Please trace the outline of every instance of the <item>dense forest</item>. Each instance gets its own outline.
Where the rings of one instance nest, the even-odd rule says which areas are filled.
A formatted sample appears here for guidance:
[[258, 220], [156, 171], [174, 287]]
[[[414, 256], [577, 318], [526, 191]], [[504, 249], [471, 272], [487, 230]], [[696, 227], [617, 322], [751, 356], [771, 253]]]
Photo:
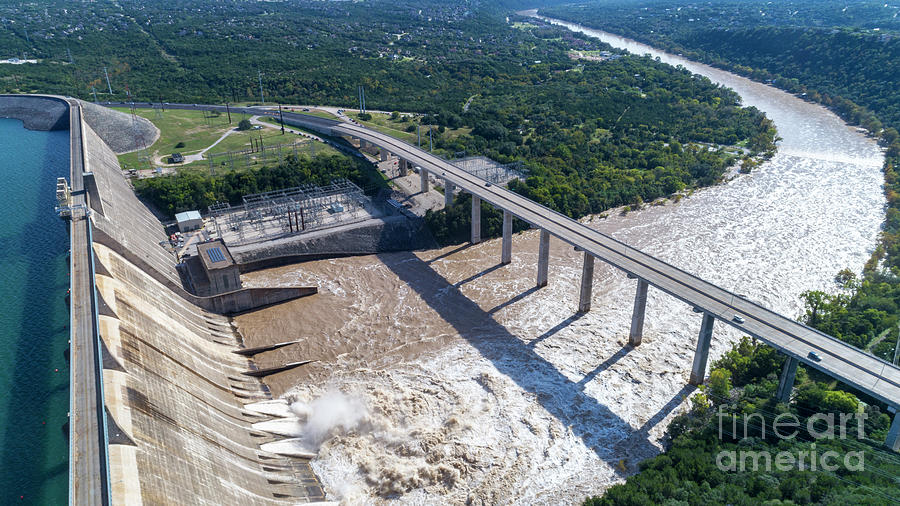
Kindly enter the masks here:
[[[623, 483], [609, 488], [602, 497], [592, 497], [583, 502], [587, 506], [611, 505], [710, 504], [829, 504], [834, 505], [891, 504], [897, 501], [897, 478], [900, 474], [900, 456], [881, 446], [891, 419], [876, 402], [865, 403], [818, 373], [800, 368], [791, 402], [781, 404], [774, 399], [784, 356], [771, 348], [745, 338], [712, 366], [709, 380], [692, 399], [691, 411], [675, 418], [669, 427], [670, 445], [667, 452], [640, 463], [640, 472]], [[842, 415], [866, 414], [864, 420], [854, 417], [846, 425], [847, 438], [821, 436], [825, 429], [814, 417], [810, 431], [810, 418], [816, 413], [831, 414], [839, 421]], [[774, 430], [776, 419], [800, 422], [796, 431]], [[759, 454], [795, 464], [765, 466], [766, 459]], [[759, 452], [743, 454], [753, 456], [740, 460], [741, 452]], [[822, 469], [822, 463], [838, 469]], [[784, 439], [778, 435], [794, 435]]]
[[[511, 188], [569, 216], [577, 217], [623, 205], [637, 205], [689, 188], [718, 182], [731, 164], [774, 152], [776, 133], [770, 121], [754, 108], [741, 108], [738, 95], [703, 78], [644, 57], [625, 55], [600, 42], [539, 22], [523, 22], [491, 2], [392, 1], [263, 3], [166, 0], [157, 3], [96, 1], [73, 10], [62, 0], [43, 3], [14, 2], [0, 7], [0, 46], [18, 56], [39, 59], [38, 64], [0, 65], [0, 91], [65, 93], [85, 98], [124, 99], [223, 103], [241, 101], [354, 105], [358, 86], [365, 88], [367, 108], [423, 113], [423, 122], [436, 126], [435, 152], [450, 157], [457, 153], [483, 154], [502, 162], [522, 161], [528, 177]], [[170, 212], [206, 206], [206, 192], [182, 191], [159, 206]], [[449, 212], [432, 218], [440, 241], [454, 240], [440, 231], [464, 227], [467, 214]], [[573, 57], [573, 50], [609, 53], [609, 58], [586, 60]], [[139, 183], [146, 195], [148, 186], [184, 183]], [[185, 176], [215, 186], [211, 178]], [[448, 126], [457, 133], [443, 135]]]
[[808, 2], [727, 1], [690, 4], [668, 0], [629, 2], [611, 0], [541, 9], [542, 14], [568, 19], [637, 39], [660, 48], [764, 81], [829, 106], [850, 123], [862, 126], [877, 134], [885, 124], [896, 126], [900, 123], [900, 96], [895, 89], [900, 76], [900, 6], [868, 0], [846, 2], [835, 0]]
[[[801, 294], [806, 307], [803, 322], [887, 360], [893, 360], [900, 319], [900, 161], [900, 97], [894, 89], [900, 76], [897, 7], [875, 2], [836, 2], [828, 0], [814, 4], [793, 2], [726, 2], [687, 4], [664, 1], [638, 3], [604, 2], [547, 9], [542, 12], [621, 34], [773, 84], [830, 107], [851, 124], [863, 126], [880, 139], [887, 152], [884, 168], [888, 209], [879, 245], [860, 275], [846, 269], [836, 275], [836, 293], [814, 291]], [[671, 445], [667, 452], [641, 464], [641, 472], [609, 490], [602, 498], [590, 498], [585, 504], [611, 504], [712, 503], [753, 504], [760, 503], [885, 504], [898, 502], [896, 477], [900, 474], [900, 458], [880, 447], [889, 420], [884, 405], [812, 371], [801, 371], [791, 404], [777, 404], [773, 396], [783, 359], [772, 349], [745, 339], [713, 367], [708, 384], [703, 388], [690, 413], [676, 420], [670, 427]], [[777, 414], [791, 412], [802, 418], [814, 412], [864, 412], [869, 416], [863, 437], [840, 441], [816, 440], [807, 432], [791, 442], [770, 438], [717, 437], [718, 421], [711, 412], [718, 409], [734, 414], [762, 412], [770, 423]], [[832, 449], [842, 456], [852, 451], [865, 451], [866, 467], [863, 471], [794, 469], [787, 471], [723, 471], [715, 466], [718, 452], [745, 449], [772, 452], [787, 451], [795, 455], [812, 451], [815, 442], [819, 454]]]

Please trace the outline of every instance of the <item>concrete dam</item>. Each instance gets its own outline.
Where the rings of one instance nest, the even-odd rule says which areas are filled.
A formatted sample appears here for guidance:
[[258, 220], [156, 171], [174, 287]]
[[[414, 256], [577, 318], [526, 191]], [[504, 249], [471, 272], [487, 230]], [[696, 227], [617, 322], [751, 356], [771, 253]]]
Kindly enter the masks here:
[[23, 120], [28, 128], [44, 130], [70, 130], [71, 150], [70, 199], [61, 212], [69, 216], [71, 245], [70, 406], [69, 504], [292, 504], [324, 501], [324, 493], [305, 456], [275, 454], [260, 447], [283, 438], [251, 427], [272, 418], [262, 410], [254, 411], [251, 405], [272, 399], [240, 337], [228, 315], [316, 293], [315, 287], [247, 288], [201, 297], [187, 290], [177, 270], [177, 259], [160, 246], [168, 239], [159, 221], [136, 197], [118, 165], [116, 152], [138, 149], [114, 137], [114, 131], [131, 130], [134, 118], [70, 98], [46, 96], [0, 96], [0, 116]]

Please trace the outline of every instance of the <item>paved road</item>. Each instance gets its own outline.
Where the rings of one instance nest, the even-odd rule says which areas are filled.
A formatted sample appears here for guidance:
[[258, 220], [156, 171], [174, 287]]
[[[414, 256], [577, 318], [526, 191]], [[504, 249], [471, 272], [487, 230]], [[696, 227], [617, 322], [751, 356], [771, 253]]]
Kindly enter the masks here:
[[[99, 357], [97, 350], [93, 272], [91, 262], [92, 248], [89, 236], [89, 219], [83, 209], [74, 211], [71, 223], [70, 283], [71, 317], [70, 370], [70, 486], [69, 503], [75, 505], [92, 505], [108, 504], [107, 498], [106, 451], [102, 437], [104, 413], [98, 409], [99, 401]], [[80, 107], [72, 100], [70, 104], [71, 153], [71, 167], [70, 182], [73, 194], [72, 206], [86, 206], [87, 198], [83, 191], [83, 154]]]
[[[357, 137], [381, 147], [442, 178], [533, 225], [546, 230], [558, 238], [624, 271], [647, 281], [651, 285], [753, 336], [808, 365], [861, 390], [895, 407], [900, 407], [900, 369], [888, 363], [825, 334], [790, 319], [666, 263], [504, 188], [492, 185], [421, 149], [376, 131], [348, 123], [302, 114], [284, 112], [284, 121], [329, 135]], [[225, 111], [225, 106], [180, 104], [169, 104], [169, 108]], [[260, 108], [231, 108], [232, 112], [260, 114]], [[822, 358], [817, 362], [809, 358], [809, 352], [815, 352]], [[743, 323], [735, 322], [734, 316], [743, 317]], [[261, 113], [278, 116], [278, 111]]]

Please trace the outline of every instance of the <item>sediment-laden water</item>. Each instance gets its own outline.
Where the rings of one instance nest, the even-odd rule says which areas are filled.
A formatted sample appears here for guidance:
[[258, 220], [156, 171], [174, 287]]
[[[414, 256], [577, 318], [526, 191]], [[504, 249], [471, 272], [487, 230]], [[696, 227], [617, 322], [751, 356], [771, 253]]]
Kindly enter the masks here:
[[68, 364], [65, 355], [68, 337], [68, 314], [65, 296], [68, 288], [67, 263], [68, 238], [65, 223], [54, 214], [56, 177], [68, 176], [69, 148], [68, 132], [43, 132], [26, 130], [20, 120], [0, 119], [0, 272], [0, 393], [0, 504], [65, 504], [68, 490], [68, 464], [67, 435], [64, 431], [69, 404]]
[[[251, 274], [246, 284], [258, 286], [295, 282], [319, 284], [320, 295], [239, 317], [238, 325], [250, 345], [298, 338], [302, 343], [258, 357], [263, 365], [299, 358], [320, 360], [306, 370], [273, 378], [273, 390], [294, 402], [286, 433], [302, 436], [297, 447], [319, 452], [313, 464], [333, 498], [362, 502], [509, 504], [573, 503], [633, 474], [638, 462], [661, 451], [659, 442], [671, 417], [682, 409], [700, 318], [681, 302], [650, 289], [644, 343], [636, 349], [625, 347], [636, 282], [598, 263], [591, 313], [575, 315], [582, 254], [552, 240], [550, 286], [534, 291], [538, 237], [534, 230], [514, 237], [514, 263], [499, 268], [500, 244], [494, 240], [476, 246], [312, 262]], [[696, 193], [678, 203], [586, 222], [634, 246], [792, 317], [800, 314], [799, 293], [809, 289], [833, 290], [833, 276], [845, 266], [859, 271], [874, 247], [883, 215], [882, 154], [876, 144], [823, 108], [761, 84], [629, 42], [565, 24], [638, 52], [657, 55], [737, 90], [746, 104], [758, 107], [774, 120], [783, 140], [778, 154], [749, 174]], [[713, 354], [716, 358], [740, 336], [719, 326], [714, 334]]]

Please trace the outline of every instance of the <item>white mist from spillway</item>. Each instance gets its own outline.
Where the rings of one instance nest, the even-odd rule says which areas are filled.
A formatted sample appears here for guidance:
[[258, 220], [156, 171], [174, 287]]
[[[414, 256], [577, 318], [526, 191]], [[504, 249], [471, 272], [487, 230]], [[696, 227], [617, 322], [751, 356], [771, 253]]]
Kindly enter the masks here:
[[309, 448], [318, 450], [323, 441], [336, 435], [345, 434], [356, 430], [369, 419], [368, 409], [360, 398], [347, 395], [338, 390], [330, 390], [309, 403], [296, 401], [290, 404], [291, 411], [301, 418], [306, 420], [301, 430], [302, 438]]
[[[602, 492], [635, 471], [639, 462], [660, 452], [660, 440], [672, 417], [683, 409], [700, 317], [684, 304], [651, 288], [642, 346], [625, 347], [636, 283], [598, 261], [592, 311], [584, 316], [573, 316], [581, 272], [581, 255], [552, 239], [549, 287], [534, 291], [538, 232], [529, 231], [514, 237], [513, 263], [498, 269], [499, 241], [490, 241], [455, 252], [424, 252], [320, 261], [250, 277], [259, 285], [297, 280], [320, 286], [320, 298], [342, 305], [338, 323], [315, 339], [342, 352], [321, 365], [319, 380], [302, 383], [289, 394], [311, 402], [332, 387], [351, 393], [365, 404], [369, 419], [356, 429], [324, 439], [312, 464], [331, 497], [348, 503], [461, 504], [568, 504]], [[747, 105], [755, 105], [773, 119], [783, 140], [774, 159], [727, 183], [699, 191], [681, 202], [584, 222], [604, 233], [790, 317], [801, 314], [800, 293], [813, 289], [834, 290], [833, 276], [844, 267], [859, 271], [874, 247], [884, 214], [882, 154], [877, 145], [827, 111], [782, 92], [715, 69], [673, 59], [739, 92]], [[717, 323], [710, 358], [718, 358], [740, 335]], [[305, 333], [317, 335], [312, 315], [292, 316], [306, 323]], [[403, 350], [439, 343], [425, 354]]]

